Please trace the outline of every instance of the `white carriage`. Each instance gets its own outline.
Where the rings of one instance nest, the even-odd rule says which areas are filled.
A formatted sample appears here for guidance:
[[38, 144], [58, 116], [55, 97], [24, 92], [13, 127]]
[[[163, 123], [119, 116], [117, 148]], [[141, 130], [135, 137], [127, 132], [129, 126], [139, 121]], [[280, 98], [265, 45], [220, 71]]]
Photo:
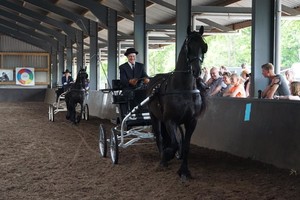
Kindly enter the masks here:
[[[105, 93], [111, 92], [113, 98], [112, 103], [116, 105], [116, 111], [119, 116], [117, 120], [117, 125], [111, 129], [110, 137], [108, 137], [107, 133], [104, 126], [100, 123], [99, 130], [99, 152], [102, 157], [107, 157], [108, 144], [110, 149], [110, 153], [113, 164], [117, 164], [119, 155], [119, 148], [126, 148], [132, 145], [154, 144], [154, 135], [151, 131], [151, 122], [150, 115], [147, 108], [147, 103], [150, 97], [146, 97], [146, 90], [144, 89], [133, 90], [128, 94], [124, 94], [124, 93], [119, 86], [119, 80], [113, 80], [113, 89], [106, 89], [101, 91]], [[145, 139], [150, 139], [151, 141], [146, 142]]]

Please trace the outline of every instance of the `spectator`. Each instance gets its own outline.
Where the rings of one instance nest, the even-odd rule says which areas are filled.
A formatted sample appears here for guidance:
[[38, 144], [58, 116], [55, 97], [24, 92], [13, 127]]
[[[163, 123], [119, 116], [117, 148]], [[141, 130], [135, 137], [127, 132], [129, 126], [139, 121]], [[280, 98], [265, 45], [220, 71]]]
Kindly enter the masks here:
[[269, 79], [269, 83], [262, 93], [262, 98], [271, 99], [273, 99], [275, 94], [276, 95], [281, 96], [285, 96], [290, 95], [290, 90], [289, 92], [288, 86], [282, 75], [274, 73], [274, 67], [272, 63], [267, 63], [261, 66], [262, 70], [262, 74], [264, 77]]
[[294, 80], [295, 82], [295, 76], [294, 71], [293, 71], [289, 69], [290, 70], [285, 71], [285, 76], [287, 80], [289, 86]]
[[206, 67], [203, 67], [202, 70], [200, 77], [201, 78], [203, 82], [207, 82], [207, 81], [209, 78], [208, 71]]
[[242, 71], [247, 70], [247, 67], [245, 63], [242, 63], [241, 65]]
[[246, 96], [245, 90], [243, 85], [244, 84], [240, 83], [240, 77], [236, 74], [232, 74], [231, 77], [231, 87], [222, 95], [226, 97], [227, 96], [232, 97], [245, 98]]
[[231, 77], [231, 73], [229, 72], [224, 72], [222, 76], [223, 77], [223, 81], [226, 86], [227, 87], [222, 87], [221, 92], [223, 97], [224, 92], [225, 94], [231, 86], [231, 79], [230, 81]]
[[244, 86], [246, 94], [246, 97], [249, 97], [250, 96], [250, 92], [251, 78], [251, 73], [249, 73], [248, 75], [247, 73], [248, 79], [245, 81]]
[[244, 83], [248, 78], [248, 74], [249, 74], [248, 70], [242, 70], [241, 74], [240, 75], [241, 83]]
[[274, 98], [275, 99], [283, 99], [296, 100], [300, 100], [300, 82], [294, 81], [292, 83], [291, 81], [290, 88], [291, 95], [283, 96], [279, 96], [275, 95]]
[[206, 83], [209, 88], [207, 94], [209, 96], [221, 96], [221, 91], [222, 87], [226, 87], [225, 83], [223, 81], [223, 76], [222, 78], [219, 74], [219, 70], [215, 67], [212, 67], [210, 71], [211, 78], [206, 82]]
[[227, 68], [226, 67], [222, 65], [220, 68], [219, 74], [220, 74], [221, 77], [225, 71], [226, 72], [227, 72]]
[[128, 60], [129, 61], [119, 66], [120, 74], [120, 80], [122, 85], [124, 89], [128, 89], [137, 87], [139, 83], [143, 83], [146, 84], [150, 81], [142, 63], [136, 62], [136, 55], [139, 53], [133, 48], [128, 48], [124, 54], [127, 58]]
[[249, 91], [250, 87], [249, 82], [250, 84], [250, 72], [249, 74], [248, 70], [244, 70], [241, 72], [240, 81], [244, 86], [244, 88], [246, 92], [246, 97], [250, 96], [249, 95]]

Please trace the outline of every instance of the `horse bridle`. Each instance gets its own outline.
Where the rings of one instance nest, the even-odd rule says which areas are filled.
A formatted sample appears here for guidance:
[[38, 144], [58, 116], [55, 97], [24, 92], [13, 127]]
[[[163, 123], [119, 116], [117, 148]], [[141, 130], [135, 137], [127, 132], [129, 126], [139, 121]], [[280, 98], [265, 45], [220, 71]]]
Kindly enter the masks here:
[[[192, 33], [192, 34], [188, 36], [185, 40], [184, 46], [185, 44], [185, 48], [187, 63], [190, 68], [187, 72], [192, 72], [192, 63], [196, 61], [201, 61], [199, 62], [203, 63], [203, 54], [204, 56], [203, 51], [201, 47], [201, 57], [197, 56], [195, 56], [191, 58], [189, 56], [189, 50], [188, 45], [191, 38], [195, 35], [199, 35], [199, 33]], [[200, 36], [201, 38], [201, 35]]]
[[[159, 84], [154, 89], [154, 91], [159, 88], [161, 87], [162, 83], [166, 82], [174, 73], [192, 73], [192, 63], [196, 61], [200, 61], [202, 64], [203, 60], [203, 56], [204, 56], [203, 50], [201, 47], [201, 57], [195, 56], [191, 58], [189, 56], [189, 50], [188, 45], [191, 38], [195, 35], [199, 35], [199, 33], [193, 33], [190, 35], [185, 39], [184, 46], [185, 49], [187, 62], [190, 69], [181, 71], [174, 71], [170, 73], [170, 75]], [[195, 90], [173, 90], [172, 92], [162, 93], [160, 94], [163, 95], [182, 94], [200, 94], [200, 91], [197, 89], [193, 89]], [[167, 87], [167, 85], [164, 86]], [[200, 36], [201, 38], [201, 35]]]

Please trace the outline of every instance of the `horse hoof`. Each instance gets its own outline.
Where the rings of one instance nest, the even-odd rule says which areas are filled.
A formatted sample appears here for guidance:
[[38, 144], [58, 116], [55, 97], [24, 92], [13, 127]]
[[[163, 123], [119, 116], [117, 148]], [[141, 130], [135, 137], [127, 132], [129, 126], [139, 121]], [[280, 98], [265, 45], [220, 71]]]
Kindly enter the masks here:
[[180, 169], [179, 171], [178, 169], [177, 174], [180, 176], [181, 180], [185, 180], [185, 181], [189, 179], [192, 179], [191, 173], [189, 171], [185, 173], [183, 173]]
[[183, 175], [181, 175], [180, 179], [182, 183], [186, 183], [188, 180], [187, 176]]
[[164, 161], [161, 161], [159, 165], [161, 166], [159, 167], [167, 168], [168, 167], [168, 163]]
[[155, 171], [160, 172], [169, 170], [168, 169], [168, 165], [167, 164], [163, 165], [164, 164], [159, 163], [156, 167]]
[[166, 161], [168, 161], [172, 160], [175, 156], [176, 151], [175, 153], [174, 150], [175, 149], [170, 148], [166, 148], [164, 151], [164, 157]]

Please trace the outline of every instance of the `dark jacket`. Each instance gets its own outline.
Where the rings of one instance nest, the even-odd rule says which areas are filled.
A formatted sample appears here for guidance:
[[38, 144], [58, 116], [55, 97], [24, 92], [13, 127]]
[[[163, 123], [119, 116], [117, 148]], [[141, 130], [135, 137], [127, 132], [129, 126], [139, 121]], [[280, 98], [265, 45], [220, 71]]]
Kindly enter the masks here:
[[62, 79], [62, 83], [64, 91], [66, 91], [69, 87], [71, 82], [74, 82], [73, 78], [70, 76], [69, 75], [68, 80], [66, 80], [66, 76], [63, 76]]
[[128, 62], [125, 63], [119, 66], [120, 74], [120, 80], [123, 88], [129, 88], [133, 86], [129, 85], [129, 80], [135, 78], [140, 79], [138, 78], [143, 78], [147, 77], [148, 79], [148, 76], [146, 72], [143, 64], [141, 63], [135, 62], [135, 65], [134, 72], [131, 68], [131, 67]]

